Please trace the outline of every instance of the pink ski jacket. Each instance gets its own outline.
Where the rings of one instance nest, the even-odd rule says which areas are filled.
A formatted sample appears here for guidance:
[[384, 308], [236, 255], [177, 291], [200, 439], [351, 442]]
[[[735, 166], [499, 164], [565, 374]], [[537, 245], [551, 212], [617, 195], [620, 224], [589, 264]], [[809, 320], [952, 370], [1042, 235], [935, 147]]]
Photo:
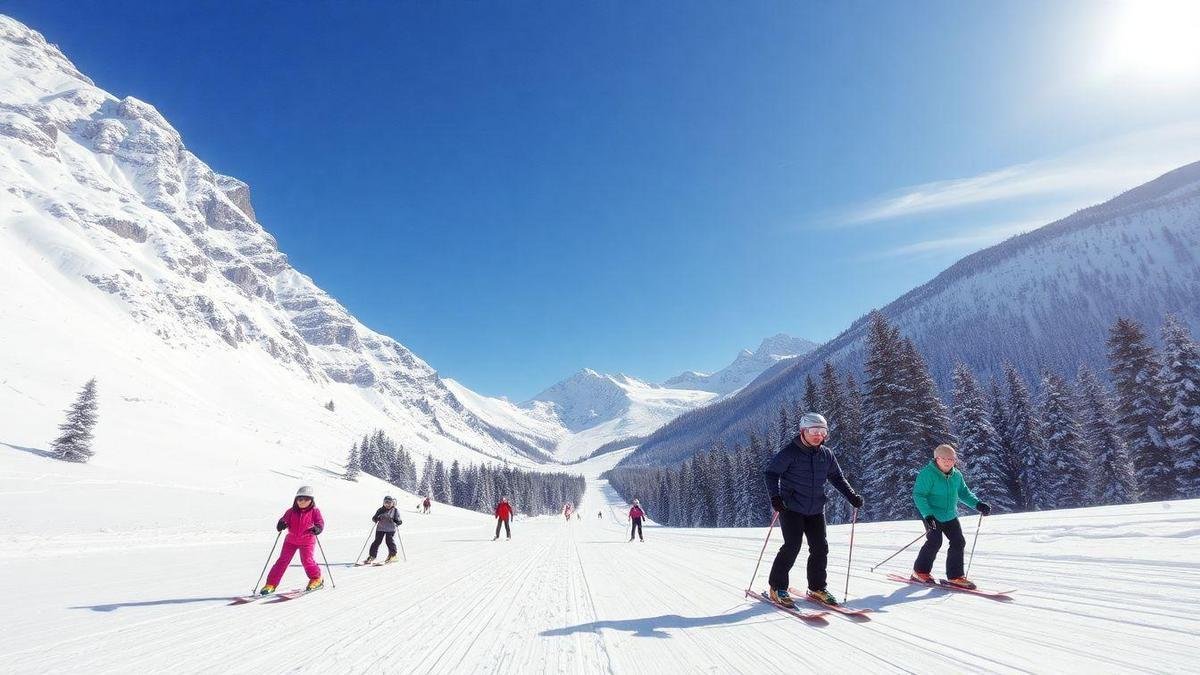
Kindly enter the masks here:
[[301, 509], [294, 505], [286, 511], [280, 519], [279, 523], [286, 526], [288, 533], [285, 539], [286, 543], [302, 546], [312, 546], [315, 542], [315, 535], [309, 531], [312, 527], [317, 527], [317, 534], [322, 531], [325, 523], [320, 511], [316, 508], [315, 502], [306, 509]]

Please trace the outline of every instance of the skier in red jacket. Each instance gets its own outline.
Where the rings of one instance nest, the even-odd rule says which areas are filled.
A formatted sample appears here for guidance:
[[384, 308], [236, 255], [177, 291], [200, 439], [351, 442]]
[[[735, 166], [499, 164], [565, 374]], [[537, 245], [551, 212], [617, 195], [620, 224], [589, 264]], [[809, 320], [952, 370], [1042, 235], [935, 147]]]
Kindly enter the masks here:
[[513, 514], [513, 509], [506, 497], [502, 497], [500, 502], [497, 505], [494, 512], [497, 519], [496, 531], [493, 541], [498, 540], [501, 527], [503, 525], [506, 535], [506, 539], [511, 539], [510, 521]]
[[633, 501], [633, 505], [628, 514], [631, 524], [631, 533], [629, 541], [633, 542], [635, 532], [639, 540], [644, 542], [642, 535], [642, 521], [645, 516], [644, 512], [640, 506], [639, 500], [635, 498]]

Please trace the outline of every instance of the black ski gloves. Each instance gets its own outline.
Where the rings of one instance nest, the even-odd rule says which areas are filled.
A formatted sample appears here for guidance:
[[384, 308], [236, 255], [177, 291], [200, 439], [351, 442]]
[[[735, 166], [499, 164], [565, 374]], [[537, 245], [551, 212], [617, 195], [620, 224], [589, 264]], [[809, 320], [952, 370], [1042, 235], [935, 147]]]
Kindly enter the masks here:
[[786, 505], [782, 497], [778, 495], [774, 495], [771, 499], [772, 508], [777, 512], [782, 512], [786, 510]]
[[277, 532], [281, 532], [288, 527], [286, 523], [283, 519], [280, 519], [276, 525]]
[[322, 532], [322, 528], [318, 525], [314, 525], [308, 529], [308, 533], [309, 532], [314, 535], [318, 535]]
[[985, 516], [990, 515], [991, 509], [989, 505], [985, 502], [979, 501], [976, 507], [978, 512]]
[[938, 522], [934, 516], [930, 515], [925, 517], [924, 521], [927, 531], [932, 531], [938, 528]]
[[849, 499], [849, 503], [856, 509], [861, 508], [865, 502], [864, 498], [860, 494], [855, 494]]

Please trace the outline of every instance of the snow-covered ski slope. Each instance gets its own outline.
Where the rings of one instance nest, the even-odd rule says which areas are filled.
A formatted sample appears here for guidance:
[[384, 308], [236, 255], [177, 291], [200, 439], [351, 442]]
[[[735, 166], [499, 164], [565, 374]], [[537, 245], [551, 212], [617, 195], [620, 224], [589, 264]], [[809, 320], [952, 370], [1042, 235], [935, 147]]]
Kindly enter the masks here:
[[[1019, 589], [1009, 602], [893, 583], [866, 569], [920, 532], [917, 521], [858, 526], [850, 591], [852, 604], [875, 610], [866, 621], [835, 615], [807, 623], [742, 596], [766, 530], [675, 529], [647, 525], [645, 543], [629, 543], [624, 504], [598, 475], [612, 456], [581, 465], [593, 477], [577, 521], [550, 517], [516, 520], [513, 540], [492, 542], [493, 519], [436, 504], [430, 516], [414, 514], [415, 498], [400, 497], [405, 520], [400, 535], [409, 561], [380, 568], [349, 567], [368, 533], [375, 502], [361, 503], [361, 491], [327, 488], [316, 496], [329, 524], [323, 539], [336, 586], [287, 602], [269, 600], [229, 607], [229, 598], [249, 592], [274, 536], [272, 522], [290, 501], [290, 491], [249, 497], [94, 477], [76, 477], [77, 490], [66, 489], [57, 463], [30, 455], [21, 470], [0, 475], [0, 575], [6, 582], [5, 611], [0, 612], [0, 673], [91, 672], [693, 673], [836, 672], [1197, 672], [1200, 649], [1200, 500], [991, 517], [985, 521], [971, 575], [984, 587]], [[830, 588], [842, 595], [848, 528], [831, 527]], [[178, 504], [166, 512], [146, 513], [137, 507], [145, 494], [176, 491]], [[295, 560], [280, 589], [298, 588], [305, 580]], [[915, 554], [905, 553], [878, 572], [905, 572]], [[761, 588], [779, 536], [776, 530], [755, 587]], [[803, 586], [803, 556], [793, 575], [793, 586]]]

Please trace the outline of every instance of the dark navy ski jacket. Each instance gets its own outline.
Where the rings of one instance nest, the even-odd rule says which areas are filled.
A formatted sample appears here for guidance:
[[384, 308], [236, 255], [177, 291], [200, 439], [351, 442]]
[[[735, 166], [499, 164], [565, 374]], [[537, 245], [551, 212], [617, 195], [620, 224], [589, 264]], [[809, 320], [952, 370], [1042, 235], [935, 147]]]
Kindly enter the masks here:
[[826, 501], [824, 485], [827, 480], [849, 501], [857, 495], [844, 477], [836, 458], [831, 450], [823, 445], [814, 448], [806, 445], [797, 437], [775, 454], [764, 472], [769, 496], [782, 496], [788, 510], [807, 515], [823, 514]]

